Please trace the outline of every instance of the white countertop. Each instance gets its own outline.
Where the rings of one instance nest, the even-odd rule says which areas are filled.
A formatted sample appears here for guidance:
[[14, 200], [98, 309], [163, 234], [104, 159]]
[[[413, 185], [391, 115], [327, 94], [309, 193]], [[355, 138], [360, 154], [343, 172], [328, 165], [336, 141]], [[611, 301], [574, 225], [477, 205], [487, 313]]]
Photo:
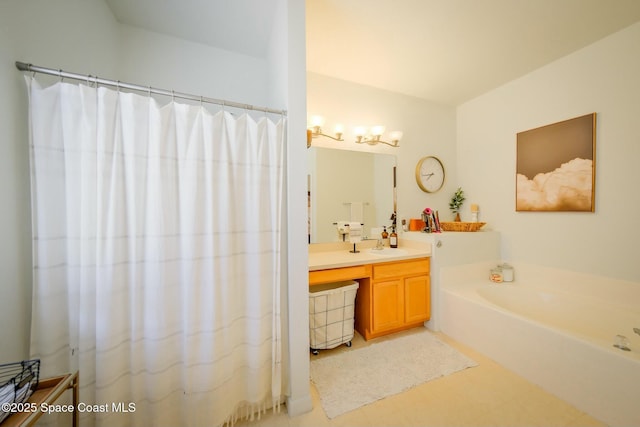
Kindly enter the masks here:
[[322, 244], [313, 244], [309, 246], [309, 271], [323, 270], [328, 269], [403, 260], [428, 257], [431, 256], [431, 245], [423, 242], [416, 242], [408, 241], [400, 244], [398, 254], [393, 254], [394, 249], [387, 247], [385, 250], [385, 255], [380, 255], [369, 250], [376, 245], [374, 240], [361, 242], [357, 244], [358, 253], [350, 253], [354, 245], [346, 243]]

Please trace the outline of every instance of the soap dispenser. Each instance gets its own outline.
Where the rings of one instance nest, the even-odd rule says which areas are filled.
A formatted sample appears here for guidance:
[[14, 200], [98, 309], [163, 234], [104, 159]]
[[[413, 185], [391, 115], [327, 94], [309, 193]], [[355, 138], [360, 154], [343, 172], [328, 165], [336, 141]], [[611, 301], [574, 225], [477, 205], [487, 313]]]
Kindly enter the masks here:
[[397, 248], [398, 246], [398, 237], [394, 227], [392, 229], [389, 240], [390, 244], [390, 247], [393, 248]]

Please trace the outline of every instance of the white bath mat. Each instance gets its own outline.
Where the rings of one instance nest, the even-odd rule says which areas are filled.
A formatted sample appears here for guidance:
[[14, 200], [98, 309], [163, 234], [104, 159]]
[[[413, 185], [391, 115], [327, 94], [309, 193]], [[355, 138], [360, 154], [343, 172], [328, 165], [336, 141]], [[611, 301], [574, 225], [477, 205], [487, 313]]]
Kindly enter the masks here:
[[477, 365], [477, 363], [440, 340], [428, 331], [424, 331], [374, 344], [365, 347], [311, 360], [310, 368], [312, 380], [318, 390], [322, 405], [328, 417], [332, 418], [383, 398], [399, 393], [417, 385]]

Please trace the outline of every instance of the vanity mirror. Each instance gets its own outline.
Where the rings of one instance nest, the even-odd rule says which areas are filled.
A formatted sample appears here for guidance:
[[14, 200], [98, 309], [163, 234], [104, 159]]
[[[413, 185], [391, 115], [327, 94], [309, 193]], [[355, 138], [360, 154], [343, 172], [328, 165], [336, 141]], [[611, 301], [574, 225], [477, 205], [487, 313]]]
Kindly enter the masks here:
[[325, 243], [342, 241], [337, 230], [337, 223], [361, 219], [363, 226], [363, 236], [375, 239], [379, 236], [371, 236], [371, 227], [389, 226], [392, 222], [390, 218], [396, 207], [394, 180], [396, 157], [390, 154], [375, 153], [316, 147], [311, 147], [308, 151], [308, 191], [309, 201], [308, 216], [309, 222], [308, 227], [309, 243]]

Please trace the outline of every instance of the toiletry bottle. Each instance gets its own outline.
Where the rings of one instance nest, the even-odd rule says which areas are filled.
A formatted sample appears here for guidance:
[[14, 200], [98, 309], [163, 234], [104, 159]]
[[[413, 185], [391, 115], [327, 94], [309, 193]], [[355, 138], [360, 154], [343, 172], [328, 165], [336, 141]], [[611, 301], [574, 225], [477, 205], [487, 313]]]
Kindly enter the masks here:
[[392, 232], [391, 232], [389, 240], [390, 242], [390, 247], [393, 248], [397, 248], [398, 246], [398, 237], [394, 227], [393, 229], [392, 227]]
[[382, 233], [382, 237], [383, 239], [387, 239], [389, 235], [389, 234], [386, 229], [386, 227], [385, 225]]

